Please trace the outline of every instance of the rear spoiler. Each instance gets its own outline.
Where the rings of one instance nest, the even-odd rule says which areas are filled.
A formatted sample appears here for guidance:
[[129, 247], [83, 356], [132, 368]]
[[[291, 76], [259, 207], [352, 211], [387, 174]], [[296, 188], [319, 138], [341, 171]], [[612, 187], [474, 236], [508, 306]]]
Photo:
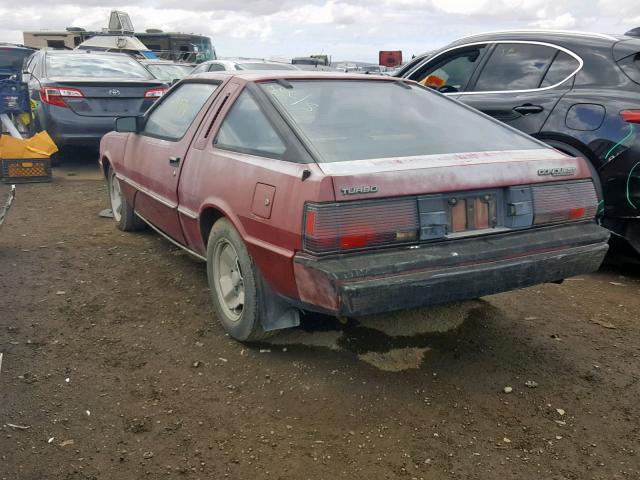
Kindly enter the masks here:
[[635, 37], [640, 38], [640, 27], [636, 27], [626, 32], [625, 33], [624, 35], [632, 37]]

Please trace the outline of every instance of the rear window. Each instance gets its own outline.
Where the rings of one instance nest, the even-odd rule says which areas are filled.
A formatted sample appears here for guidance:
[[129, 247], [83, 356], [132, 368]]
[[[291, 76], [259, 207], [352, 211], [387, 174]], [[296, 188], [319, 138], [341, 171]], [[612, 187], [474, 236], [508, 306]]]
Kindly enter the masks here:
[[47, 55], [46, 63], [47, 75], [51, 77], [73, 77], [96, 78], [123, 79], [153, 79], [154, 77], [140, 64], [132, 58], [126, 55], [109, 55], [72, 54], [68, 55]]
[[267, 63], [262, 63], [256, 62], [254, 63], [241, 63], [237, 64], [236, 69], [241, 70], [296, 70], [296, 68], [292, 66], [287, 64]]
[[264, 83], [260, 86], [297, 128], [321, 156], [321, 161], [328, 162], [438, 154], [542, 148], [537, 142], [441, 95], [418, 86], [407, 87], [393, 81], [327, 80], [289, 81], [291, 88], [276, 82]]
[[8, 69], [17, 71], [21, 71], [23, 64], [24, 60], [34, 52], [30, 50], [22, 49], [0, 48], [0, 69]]
[[558, 51], [553, 61], [540, 85], [541, 88], [557, 85], [565, 80], [579, 68], [580, 64], [574, 57], [562, 51]]

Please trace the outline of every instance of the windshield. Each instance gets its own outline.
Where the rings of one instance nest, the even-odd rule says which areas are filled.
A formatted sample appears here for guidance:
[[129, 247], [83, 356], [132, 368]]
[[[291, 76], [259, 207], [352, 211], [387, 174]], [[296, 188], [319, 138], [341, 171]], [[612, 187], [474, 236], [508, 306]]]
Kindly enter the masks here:
[[182, 68], [176, 65], [166, 64], [147, 64], [147, 69], [157, 78], [164, 81], [171, 81], [175, 79], [179, 79], [183, 78], [188, 74]]
[[289, 81], [291, 88], [275, 82], [262, 83], [261, 87], [286, 116], [290, 118], [325, 162], [438, 154], [542, 148], [538, 143], [441, 95], [418, 86], [410, 86], [391, 81], [329, 80]]
[[296, 70], [296, 68], [289, 64], [273, 63], [253, 62], [255, 63], [240, 63], [236, 65], [236, 69], [241, 70]]
[[127, 55], [92, 55], [88, 54], [47, 55], [46, 66], [48, 76], [61, 77], [109, 78], [110, 79], [153, 79], [151, 73], [135, 60]]
[[18, 72], [22, 70], [24, 59], [33, 53], [33, 51], [24, 49], [0, 48], [0, 69], [7, 69], [14, 70]]

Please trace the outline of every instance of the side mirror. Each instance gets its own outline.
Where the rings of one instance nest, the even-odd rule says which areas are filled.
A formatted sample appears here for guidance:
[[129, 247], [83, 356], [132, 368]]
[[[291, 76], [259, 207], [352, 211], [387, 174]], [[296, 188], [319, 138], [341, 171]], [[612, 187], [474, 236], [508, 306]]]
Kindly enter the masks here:
[[173, 80], [172, 78], [172, 82], [171, 80], [170, 86], [172, 86], [176, 84], [182, 80], [179, 78], [174, 78]]
[[123, 133], [138, 133], [142, 131], [143, 123], [143, 116], [131, 116], [129, 117], [120, 117], [115, 119], [115, 131]]

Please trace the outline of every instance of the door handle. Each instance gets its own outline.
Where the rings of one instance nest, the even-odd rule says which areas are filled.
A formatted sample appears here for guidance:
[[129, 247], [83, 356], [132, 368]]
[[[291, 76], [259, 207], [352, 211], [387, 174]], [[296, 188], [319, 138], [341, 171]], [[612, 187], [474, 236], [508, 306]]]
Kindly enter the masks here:
[[180, 164], [181, 158], [182, 157], [176, 156], [172, 156], [170, 157], [169, 158], [169, 164], [172, 165], [177, 166]]
[[544, 109], [542, 106], [529, 104], [525, 104], [523, 105], [514, 107], [513, 109], [514, 111], [523, 115], [538, 113], [542, 112]]

